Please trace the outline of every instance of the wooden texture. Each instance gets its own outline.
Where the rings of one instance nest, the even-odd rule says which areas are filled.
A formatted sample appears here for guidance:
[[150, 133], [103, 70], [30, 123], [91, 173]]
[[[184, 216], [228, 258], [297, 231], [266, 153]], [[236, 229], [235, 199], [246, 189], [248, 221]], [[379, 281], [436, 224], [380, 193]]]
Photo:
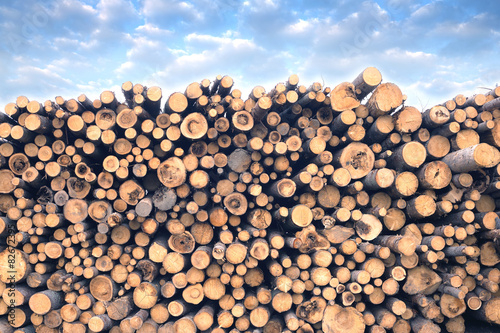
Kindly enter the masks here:
[[396, 84], [384, 82], [378, 69], [369, 66], [351, 81], [327, 88], [318, 82], [300, 86], [297, 74], [270, 89], [258, 85], [246, 95], [236, 88], [230, 75], [190, 83], [184, 91], [164, 94], [160, 87], [125, 82], [121, 87], [124, 98], [106, 90], [93, 102], [85, 95], [41, 103], [22, 96], [5, 107], [0, 126], [0, 332], [308, 332], [340, 333], [355, 332], [466, 332], [468, 315], [500, 326], [500, 208], [500, 105], [498, 88], [468, 97], [460, 95], [423, 110], [404, 104], [406, 97]]

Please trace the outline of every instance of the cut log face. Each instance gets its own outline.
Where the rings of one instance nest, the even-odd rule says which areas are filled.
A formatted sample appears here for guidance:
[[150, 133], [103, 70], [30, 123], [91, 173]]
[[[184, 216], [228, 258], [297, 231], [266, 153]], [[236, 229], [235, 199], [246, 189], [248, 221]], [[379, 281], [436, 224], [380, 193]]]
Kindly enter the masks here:
[[435, 292], [439, 286], [442, 280], [439, 275], [427, 267], [425, 266], [418, 266], [418, 267], [411, 269], [408, 273], [406, 281], [403, 287], [403, 290], [410, 295], [420, 294], [429, 295]]
[[495, 297], [493, 298], [492, 298], [483, 305], [480, 311], [481, 311], [480, 315], [487, 321], [495, 324], [500, 325], [500, 299], [499, 297]]
[[460, 151], [453, 152], [444, 157], [442, 161], [448, 165], [452, 171], [456, 173], [473, 171], [482, 168], [489, 168], [497, 165], [500, 159], [500, 152], [496, 148], [485, 143], [481, 143], [476, 145], [459, 150]]
[[28, 275], [31, 271], [31, 266], [29, 262], [28, 255], [24, 252], [18, 249], [14, 249], [10, 250], [8, 248], [0, 252], [0, 270], [3, 274], [0, 274], [0, 281], [6, 284], [22, 282]]
[[186, 169], [184, 164], [181, 159], [175, 157], [171, 157], [159, 165], [157, 170], [158, 178], [163, 185], [169, 188], [177, 187], [184, 183], [186, 179]]
[[324, 229], [322, 232], [332, 244], [340, 244], [354, 235], [355, 231], [351, 228], [347, 228], [342, 226], [332, 226], [334, 227], [328, 229]]
[[378, 218], [373, 215], [369, 214], [364, 214], [359, 221], [356, 221], [355, 226], [356, 231], [359, 237], [366, 241], [369, 241], [374, 239], [379, 235], [383, 228], [382, 224]]
[[352, 82], [355, 87], [355, 91], [357, 96], [359, 100], [361, 100], [376, 88], [380, 84], [382, 80], [382, 76], [380, 72], [377, 68], [373, 67], [368, 67]]
[[302, 319], [312, 324], [318, 323], [323, 319], [325, 310], [327, 305], [326, 300], [320, 297], [312, 297], [311, 300], [303, 303], [297, 308], [296, 313], [297, 317]]
[[14, 333], [95, 332], [127, 333], [170, 332], [360, 333], [365, 332], [466, 332], [468, 309], [480, 320], [500, 325], [500, 98], [500, 87], [472, 96], [457, 95], [423, 111], [403, 103], [408, 99], [394, 83], [382, 83], [382, 74], [370, 66], [349, 82], [325, 88], [320, 82], [300, 86], [297, 74], [267, 92], [263, 86], [255, 86], [247, 97], [233, 87], [235, 81], [227, 75], [195, 82], [162, 100], [162, 89], [126, 82], [121, 86], [125, 100], [107, 90], [92, 102], [83, 94], [76, 98], [48, 100], [42, 103], [20, 95], [0, 116], [0, 332]]
[[393, 115], [394, 119], [395, 130], [403, 134], [408, 134], [416, 132], [420, 127], [422, 123], [422, 115], [420, 111], [414, 107], [408, 106], [403, 108], [395, 114]]
[[346, 147], [339, 153], [335, 154], [335, 158], [342, 167], [348, 170], [350, 174], [352, 179], [359, 179], [367, 175], [373, 168], [374, 163], [375, 159], [373, 152], [366, 144], [360, 143], [355, 142], [350, 144]]
[[438, 190], [444, 188], [450, 184], [452, 177], [452, 173], [449, 167], [444, 162], [440, 161], [434, 161], [436, 162], [431, 162], [424, 165], [422, 167], [419, 171], [418, 175], [421, 186], [427, 189], [433, 189]]
[[354, 109], [360, 105], [360, 103], [356, 96], [355, 88], [353, 84], [346, 82], [340, 84], [333, 89], [331, 93], [332, 97], [332, 101], [331, 106], [334, 111], [340, 112], [346, 110]]
[[360, 333], [365, 332], [365, 322], [361, 313], [352, 307], [348, 307], [344, 308], [336, 304], [334, 305], [330, 305], [326, 307], [324, 315], [324, 319], [322, 323], [322, 328], [323, 332], [328, 333], [343, 333], [347, 332], [352, 333]]
[[208, 124], [205, 117], [199, 113], [191, 113], [183, 119], [180, 128], [181, 132], [186, 138], [191, 139], [199, 139], [203, 137], [207, 132], [208, 128]]
[[86, 201], [79, 199], [69, 199], [64, 206], [64, 217], [69, 221], [73, 223], [77, 223], [83, 221], [88, 215], [88, 205]]
[[373, 117], [378, 117], [388, 113], [401, 105], [403, 101], [403, 96], [401, 91], [398, 86], [392, 83], [383, 83], [377, 87], [366, 104], [370, 112]]

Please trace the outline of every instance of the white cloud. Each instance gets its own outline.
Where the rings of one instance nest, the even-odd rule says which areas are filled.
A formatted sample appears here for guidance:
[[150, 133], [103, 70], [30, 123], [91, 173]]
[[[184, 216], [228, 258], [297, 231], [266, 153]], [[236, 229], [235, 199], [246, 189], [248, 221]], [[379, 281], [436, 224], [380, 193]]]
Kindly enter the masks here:
[[203, 20], [204, 16], [203, 12], [201, 11], [202, 7], [195, 6], [189, 2], [184, 1], [162, 0], [144, 0], [142, 10], [141, 9], [142, 14], [158, 23], [159, 20], [165, 20], [166, 23], [170, 20], [178, 20], [184, 22]]
[[207, 78], [212, 79], [218, 74], [229, 74], [235, 79], [235, 87], [247, 93], [254, 85], [262, 85], [269, 89], [292, 73], [298, 73], [302, 84], [309, 85], [316, 80], [332, 87], [343, 81], [352, 81], [366, 66], [375, 66], [381, 70], [384, 80], [397, 83], [415, 106], [442, 102], [459, 93], [472, 94], [481, 86], [492, 86], [499, 80], [500, 74], [496, 60], [499, 51], [500, 37], [498, 2], [488, 0], [480, 6], [464, 0], [422, 2], [414, 0], [389, 0], [382, 2], [372, 0], [338, 1], [317, 0], [313, 2], [299, 2], [272, 0], [182, 0], [74, 0], [44, 1], [44, 7], [36, 6], [37, 0], [28, 0], [0, 6], [0, 29], [4, 37], [0, 50], [0, 70], [5, 79], [0, 82], [1, 91], [0, 102], [4, 105], [22, 94], [42, 99], [52, 98], [58, 94], [75, 97], [82, 92], [97, 97], [102, 89], [118, 89], [125, 80], [162, 86], [165, 94], [184, 89], [190, 82]]
[[163, 37], [170, 36], [174, 33], [173, 32], [169, 30], [159, 28], [159, 27], [151, 23], [149, 23], [139, 26], [135, 29], [137, 33], [139, 33], [143, 35], [154, 36]]

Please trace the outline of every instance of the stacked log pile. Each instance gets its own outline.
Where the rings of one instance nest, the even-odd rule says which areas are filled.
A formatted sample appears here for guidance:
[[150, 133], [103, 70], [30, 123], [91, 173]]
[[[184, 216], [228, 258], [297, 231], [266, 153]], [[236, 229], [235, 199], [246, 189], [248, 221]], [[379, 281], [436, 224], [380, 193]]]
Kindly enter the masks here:
[[330, 88], [316, 82], [305, 87], [294, 74], [268, 92], [261, 86], [254, 87], [247, 99], [228, 76], [192, 83], [184, 91], [163, 96], [161, 88], [123, 83], [124, 103], [112, 91], [105, 91], [93, 102], [84, 95], [67, 100], [59, 96], [43, 103], [21, 96], [0, 114], [0, 332], [232, 332], [398, 332], [465, 332], [465, 314], [500, 325], [500, 220], [498, 214], [500, 203], [500, 88], [466, 98], [463, 94], [422, 112], [404, 103], [406, 99], [397, 85], [383, 82], [379, 71], [371, 66], [352, 81]]

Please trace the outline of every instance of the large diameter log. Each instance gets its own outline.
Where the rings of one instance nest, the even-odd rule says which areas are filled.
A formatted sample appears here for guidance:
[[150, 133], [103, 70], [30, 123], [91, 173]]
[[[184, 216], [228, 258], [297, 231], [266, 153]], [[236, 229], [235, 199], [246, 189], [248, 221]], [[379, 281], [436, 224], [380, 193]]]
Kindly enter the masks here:
[[180, 125], [180, 129], [183, 136], [189, 139], [199, 139], [203, 137], [207, 132], [208, 128], [208, 124], [206, 118], [200, 113], [191, 113], [185, 117]]
[[185, 254], [190, 253], [194, 251], [195, 244], [195, 240], [192, 234], [187, 231], [182, 232], [184, 233], [169, 236], [168, 243], [170, 249], [178, 253]]
[[121, 184], [118, 191], [121, 199], [125, 201], [128, 204], [134, 206], [142, 199], [144, 198], [145, 194], [143, 187], [139, 185], [139, 183], [134, 180], [128, 180]]
[[272, 184], [269, 190], [271, 194], [276, 196], [280, 198], [287, 198], [291, 197], [295, 194], [296, 188], [297, 187], [294, 181], [290, 179], [284, 178], [282, 179], [277, 181]]
[[437, 190], [442, 189], [449, 185], [451, 181], [452, 177], [452, 173], [450, 169], [447, 164], [441, 161], [434, 161], [426, 164], [421, 167], [418, 172], [418, 176], [419, 182], [422, 187], [426, 189], [433, 189]]
[[411, 323], [412, 331], [416, 333], [440, 333], [441, 331], [440, 327], [432, 321], [419, 316], [417, 316], [417, 317], [411, 320]]
[[[0, 281], [7, 284], [13, 284], [21, 282], [26, 279], [31, 272], [32, 268], [27, 254], [19, 249], [11, 248], [5, 248], [0, 254]], [[10, 240], [7, 244], [11, 244]]]
[[333, 305], [328, 305], [325, 310], [322, 325], [322, 331], [326, 333], [361, 333], [365, 332], [365, 322], [361, 313], [352, 307], [343, 307], [339, 305], [335, 304]]
[[187, 97], [183, 94], [179, 92], [177, 92], [170, 95], [165, 104], [165, 108], [164, 108], [166, 113], [181, 113], [187, 109], [188, 105], [188, 101]]
[[393, 115], [395, 130], [403, 134], [408, 134], [416, 132], [420, 127], [422, 123], [422, 115], [420, 111], [414, 107], [408, 106], [403, 108], [397, 112]]
[[308, 226], [295, 234], [297, 238], [302, 244], [298, 248], [300, 252], [304, 253], [308, 253], [314, 250], [318, 251], [319, 250], [325, 250], [329, 248], [330, 244], [328, 240], [317, 232], [313, 224]]
[[324, 314], [327, 304], [326, 300], [321, 297], [314, 296], [308, 301], [302, 303], [297, 307], [296, 312], [297, 317], [306, 321], [313, 324], [320, 322], [324, 318]]
[[401, 105], [403, 101], [403, 96], [401, 91], [398, 86], [392, 83], [383, 83], [378, 86], [373, 93], [368, 101], [366, 105], [369, 111], [371, 116], [378, 117], [388, 113]]
[[231, 170], [235, 172], [242, 173], [246, 171], [249, 167], [252, 161], [249, 152], [243, 149], [235, 149], [228, 157], [228, 159], [227, 164]]
[[90, 291], [93, 297], [99, 301], [108, 302], [110, 301], [117, 295], [118, 291], [116, 283], [110, 277], [106, 275], [100, 275], [95, 277], [91, 280], [89, 285]]
[[371, 214], [363, 214], [360, 220], [356, 221], [355, 224], [356, 233], [357, 233], [359, 237], [366, 241], [370, 241], [375, 239], [381, 233], [383, 228], [382, 224], [379, 219], [375, 216]]
[[500, 162], [500, 153], [498, 149], [486, 143], [481, 143], [476, 145], [450, 153], [443, 158], [442, 161], [447, 164], [454, 173], [464, 173], [480, 169], [481, 168], [490, 168], [496, 165]]
[[130, 314], [133, 309], [133, 301], [132, 296], [128, 295], [119, 298], [115, 300], [108, 305], [106, 309], [108, 316], [113, 320], [121, 320], [125, 318]]
[[81, 222], [87, 218], [88, 214], [88, 206], [87, 201], [79, 199], [69, 199], [64, 206], [64, 218], [72, 223], [76, 223]]
[[15, 177], [15, 176], [11, 170], [6, 169], [2, 169], [1, 171], [0, 169], [0, 193], [11, 193], [16, 187], [17, 186], [12, 183], [12, 181]]
[[355, 87], [352, 83], [344, 82], [335, 87], [330, 93], [331, 97], [331, 106], [333, 110], [339, 112], [353, 109], [359, 106], [360, 102], [356, 96], [356, 92]]
[[483, 304], [479, 312], [480, 317], [486, 321], [500, 325], [500, 297], [494, 297], [487, 301], [488, 302], [483, 302]]
[[419, 185], [417, 176], [413, 173], [408, 171], [403, 172], [399, 173], [395, 176], [395, 181], [391, 187], [392, 193], [394, 193], [398, 196], [406, 197], [411, 196], [417, 192]]
[[231, 214], [236, 215], [242, 215], [246, 213], [248, 206], [248, 202], [246, 198], [243, 194], [235, 192], [233, 192], [224, 198], [224, 205]]
[[29, 302], [29, 306], [31, 310], [35, 313], [39, 315], [43, 315], [47, 314], [50, 310], [58, 309], [64, 304], [64, 300], [63, 293], [51, 290], [45, 290], [35, 294], [30, 298]]
[[408, 272], [405, 284], [403, 285], [403, 289], [407, 294], [412, 295], [420, 294], [429, 295], [433, 294], [438, 288], [442, 281], [441, 277], [435, 272], [426, 266], [418, 266], [408, 271]]
[[391, 236], [380, 236], [375, 242], [383, 246], [385, 246], [396, 252], [406, 256], [410, 256], [414, 254], [417, 246], [417, 242], [415, 238], [411, 236], [401, 236], [395, 235]]
[[500, 98], [496, 98], [487, 102], [482, 105], [482, 111], [486, 111], [490, 112], [491, 111], [500, 109]]
[[176, 157], [170, 157], [159, 165], [157, 169], [158, 178], [163, 185], [169, 188], [177, 187], [184, 183], [186, 179], [186, 168], [183, 162], [180, 158]]
[[149, 309], [153, 307], [157, 302], [160, 292], [158, 284], [149, 282], [142, 282], [139, 286], [134, 289], [133, 298], [134, 304], [138, 307], [142, 309]]
[[177, 197], [176, 193], [173, 189], [166, 187], [161, 187], [155, 191], [152, 199], [153, 201], [154, 206], [158, 209], [163, 211], [167, 211], [173, 208], [176, 203], [177, 199]]
[[322, 230], [322, 234], [329, 239], [327, 240], [333, 244], [341, 244], [352, 236], [353, 236], [355, 232], [353, 228], [349, 228], [337, 225], [331, 228]]
[[441, 297], [440, 302], [441, 313], [445, 316], [449, 318], [454, 318], [464, 313], [467, 307], [463, 299], [459, 299], [449, 294], [443, 293]]
[[366, 144], [357, 142], [353, 142], [340, 151], [334, 155], [334, 161], [341, 166], [349, 171], [352, 179], [359, 179], [367, 175], [373, 168], [375, 160], [375, 157], [373, 152]]

